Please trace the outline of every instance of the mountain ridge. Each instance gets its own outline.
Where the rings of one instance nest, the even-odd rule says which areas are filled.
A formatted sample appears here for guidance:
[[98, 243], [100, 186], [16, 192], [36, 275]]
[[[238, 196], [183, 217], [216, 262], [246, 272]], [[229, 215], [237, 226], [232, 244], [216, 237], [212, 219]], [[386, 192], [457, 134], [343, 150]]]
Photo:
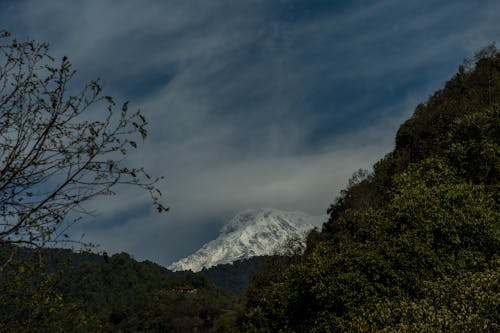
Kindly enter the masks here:
[[217, 238], [205, 244], [198, 250], [191, 255], [175, 262], [168, 266], [168, 270], [181, 271], [190, 270], [194, 272], [222, 264], [230, 264], [238, 260], [246, 259], [258, 256], [277, 254], [285, 254], [280, 252], [290, 250], [289, 246], [291, 242], [299, 248], [303, 248], [305, 244], [305, 237], [309, 231], [316, 227], [320, 227], [326, 220], [326, 215], [311, 216], [299, 211], [283, 211], [271, 208], [263, 208], [259, 209], [249, 209], [239, 212], [221, 228]]

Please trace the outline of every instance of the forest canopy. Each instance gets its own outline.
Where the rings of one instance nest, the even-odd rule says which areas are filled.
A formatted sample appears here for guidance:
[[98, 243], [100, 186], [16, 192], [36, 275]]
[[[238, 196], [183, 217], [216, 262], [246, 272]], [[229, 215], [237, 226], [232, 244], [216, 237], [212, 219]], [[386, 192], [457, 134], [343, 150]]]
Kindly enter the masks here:
[[252, 295], [240, 320], [241, 328], [249, 332], [327, 332], [331, 331], [382, 332], [462, 332], [466, 331], [496, 332], [500, 330], [500, 259], [499, 255], [500, 239], [500, 53], [493, 44], [478, 52], [474, 58], [460, 67], [457, 74], [424, 103], [419, 105], [411, 118], [402, 124], [397, 133], [395, 149], [374, 165], [374, 172], [356, 172], [346, 188], [329, 208], [330, 218], [321, 231], [310, 234], [306, 255], [273, 276], [257, 303]]

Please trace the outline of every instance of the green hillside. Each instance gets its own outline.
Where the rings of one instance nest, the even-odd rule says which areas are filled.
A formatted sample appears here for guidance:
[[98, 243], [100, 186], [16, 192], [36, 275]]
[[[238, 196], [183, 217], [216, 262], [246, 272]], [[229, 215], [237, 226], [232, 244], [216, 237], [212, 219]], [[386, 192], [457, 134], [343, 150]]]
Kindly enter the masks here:
[[247, 286], [253, 275], [255, 275], [266, 263], [269, 260], [267, 256], [259, 256], [237, 261], [231, 264], [223, 264], [212, 267], [208, 269], [203, 269], [201, 272], [207, 279], [219, 287], [239, 295], [243, 294]]
[[247, 303], [244, 315], [240, 318], [241, 329], [250, 332], [466, 332], [500, 332], [500, 256], [500, 181], [500, 52], [493, 46], [489, 46], [476, 54], [473, 60], [460, 67], [458, 73], [425, 103], [417, 106], [413, 116], [401, 126], [396, 136], [395, 149], [374, 165], [373, 172], [358, 171], [328, 210], [330, 218], [321, 231], [310, 234], [307, 253], [299, 262], [288, 266], [282, 274], [275, 275], [258, 300]]
[[[2, 268], [0, 284], [2, 311], [0, 315], [0, 332], [138, 332], [209, 332], [219, 318], [235, 312], [239, 307], [237, 297], [214, 286], [202, 275], [188, 272], [184, 273], [173, 273], [162, 267], [151, 262], [138, 262], [125, 253], [117, 254], [109, 257], [86, 253], [77, 254], [67, 250], [44, 250], [40, 252], [21, 249], [23, 259], [12, 262], [9, 269]], [[38, 266], [38, 255], [44, 258], [48, 265]]]

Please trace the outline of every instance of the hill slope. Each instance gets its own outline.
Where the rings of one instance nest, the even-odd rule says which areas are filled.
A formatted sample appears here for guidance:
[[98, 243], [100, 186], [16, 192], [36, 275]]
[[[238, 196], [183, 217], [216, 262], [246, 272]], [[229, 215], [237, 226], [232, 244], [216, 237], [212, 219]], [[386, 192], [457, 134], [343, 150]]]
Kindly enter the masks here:
[[[220, 317], [239, 309], [237, 297], [212, 285], [203, 275], [190, 272], [175, 273], [148, 261], [138, 262], [125, 253], [116, 254], [112, 256], [83, 253], [75, 253], [69, 250], [53, 249], [40, 249], [41, 252], [25, 248], [18, 248], [24, 259], [3, 267], [0, 271], [0, 304], [3, 310], [0, 314], [0, 327], [16, 327], [19, 332], [195, 332], [207, 332], [213, 327]], [[39, 267], [38, 259], [39, 255], [47, 261], [46, 269]], [[7, 255], [5, 250], [12, 251], [17, 249], [11, 247], [10, 249], [0, 249], [0, 255]]]
[[241, 319], [241, 331], [335, 332], [339, 331], [368, 332], [500, 332], [500, 170], [500, 52], [491, 45], [478, 53], [469, 67], [461, 66], [457, 74], [425, 103], [418, 106], [413, 116], [401, 126], [397, 134], [395, 149], [375, 165], [372, 173], [357, 171], [329, 209], [330, 218], [321, 232], [310, 234], [306, 255], [299, 262], [277, 272], [265, 286], [259, 286], [264, 292], [246, 304], [246, 313]]

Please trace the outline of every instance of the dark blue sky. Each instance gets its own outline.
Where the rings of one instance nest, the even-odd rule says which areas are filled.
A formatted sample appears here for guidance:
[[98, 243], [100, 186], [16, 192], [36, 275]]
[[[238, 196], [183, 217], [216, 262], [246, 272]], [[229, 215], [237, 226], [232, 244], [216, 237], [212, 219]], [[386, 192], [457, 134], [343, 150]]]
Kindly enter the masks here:
[[409, 117], [418, 103], [423, 102], [452, 76], [463, 60], [488, 43], [500, 39], [500, 5], [499, 1], [349, 1], [235, 0], [107, 1], [22, 0], [0, 2], [0, 27], [9, 30], [19, 37], [49, 42], [54, 56], [67, 55], [78, 70], [75, 87], [99, 76], [105, 81], [108, 93], [120, 100], [131, 100], [131, 106], [142, 110], [150, 122], [150, 138], [130, 160], [142, 164], [154, 174], [166, 176], [161, 186], [172, 212], [157, 216], [148, 204], [146, 195], [125, 189], [116, 197], [104, 198], [90, 204], [99, 214], [73, 230], [75, 234], [85, 232], [87, 240], [99, 243], [109, 252], [126, 251], [141, 259], [151, 259], [163, 265], [190, 253], [215, 236], [221, 224], [241, 209], [269, 207], [321, 215], [357, 168], [368, 168], [393, 147], [393, 138], [400, 123]]

